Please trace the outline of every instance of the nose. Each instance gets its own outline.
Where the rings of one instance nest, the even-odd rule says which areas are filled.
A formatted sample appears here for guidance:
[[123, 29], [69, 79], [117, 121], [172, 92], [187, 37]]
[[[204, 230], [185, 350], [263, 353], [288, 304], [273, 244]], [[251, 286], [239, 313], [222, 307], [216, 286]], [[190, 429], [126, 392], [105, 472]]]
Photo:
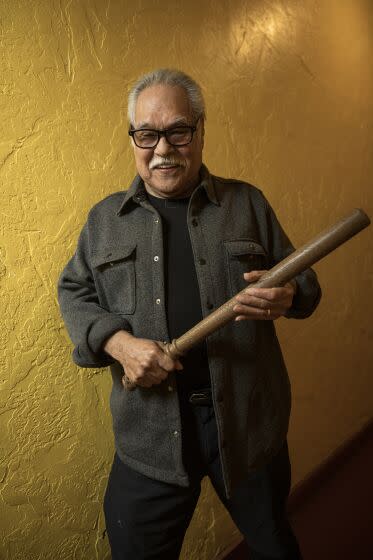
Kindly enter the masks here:
[[168, 154], [174, 150], [174, 147], [170, 144], [168, 142], [165, 136], [161, 136], [157, 145], [154, 150], [155, 155], [163, 156]]

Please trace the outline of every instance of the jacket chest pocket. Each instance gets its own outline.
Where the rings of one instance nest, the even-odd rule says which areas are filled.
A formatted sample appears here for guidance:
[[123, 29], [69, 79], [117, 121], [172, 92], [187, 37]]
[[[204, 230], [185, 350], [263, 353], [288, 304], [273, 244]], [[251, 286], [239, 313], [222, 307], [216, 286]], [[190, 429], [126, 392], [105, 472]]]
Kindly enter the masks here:
[[249, 239], [226, 240], [224, 243], [229, 280], [230, 292], [233, 297], [235, 295], [249, 284], [244, 280], [243, 273], [255, 270], [261, 270], [266, 269], [267, 265], [266, 253], [263, 247], [257, 242]]
[[136, 254], [136, 245], [125, 245], [112, 248], [107, 248], [92, 255], [92, 261], [99, 298], [102, 306], [110, 311], [122, 314], [133, 314], [136, 306], [136, 272], [135, 268]]

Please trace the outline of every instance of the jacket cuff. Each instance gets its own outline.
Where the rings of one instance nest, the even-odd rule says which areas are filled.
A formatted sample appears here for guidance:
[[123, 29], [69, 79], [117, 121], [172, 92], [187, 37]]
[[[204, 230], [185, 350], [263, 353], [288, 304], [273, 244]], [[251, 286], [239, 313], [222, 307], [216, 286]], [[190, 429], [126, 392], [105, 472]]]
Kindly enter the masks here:
[[86, 344], [77, 346], [74, 350], [72, 355], [74, 363], [81, 367], [105, 367], [114, 363], [116, 361], [104, 351], [102, 347], [106, 340], [112, 335], [120, 330], [132, 331], [130, 323], [122, 317], [113, 314], [109, 314], [94, 322], [88, 334]]
[[302, 275], [300, 275], [295, 278], [297, 283], [297, 290], [294, 296], [291, 308], [285, 313], [285, 317], [289, 318], [300, 319], [306, 318], [310, 316], [319, 304], [321, 297], [321, 288], [316, 281], [316, 284], [310, 283], [308, 278]]
[[109, 366], [113, 364], [115, 360], [108, 355], [104, 352], [95, 355], [87, 351], [83, 353], [79, 347], [75, 347], [73, 351], [72, 356], [73, 361], [78, 367], [87, 368], [101, 368]]
[[131, 332], [132, 330], [130, 323], [125, 319], [117, 315], [110, 314], [97, 320], [92, 326], [88, 335], [88, 345], [94, 354], [95, 353], [103, 352], [102, 347], [106, 340], [117, 331], [124, 330]]

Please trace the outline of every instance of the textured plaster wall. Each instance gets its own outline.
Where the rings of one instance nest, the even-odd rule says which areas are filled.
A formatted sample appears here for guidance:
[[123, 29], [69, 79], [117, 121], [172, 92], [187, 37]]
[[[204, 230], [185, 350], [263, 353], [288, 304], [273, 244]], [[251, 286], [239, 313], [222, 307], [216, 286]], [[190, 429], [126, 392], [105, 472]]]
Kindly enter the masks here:
[[[0, 558], [5, 560], [108, 559], [101, 505], [113, 448], [108, 402], [110, 383], [108, 370], [79, 370], [70, 361], [71, 347], [59, 315], [55, 287], [58, 274], [72, 252], [89, 207], [104, 196], [127, 186], [135, 171], [126, 132], [126, 96], [130, 83], [141, 73], [162, 65], [179, 67], [192, 74], [204, 87], [208, 108], [205, 160], [214, 173], [247, 179], [264, 190], [297, 246], [353, 207], [362, 206], [373, 217], [373, 113], [373, 3], [363, 0], [214, 0], [165, 1], [147, 0], [3, 0], [0, 4], [0, 180], [0, 282], [1, 298], [0, 331], [1, 370], [0, 383]], [[317, 266], [325, 297], [317, 313], [306, 322], [279, 321], [279, 330], [292, 381], [294, 401], [289, 441], [293, 462], [293, 482], [297, 482], [371, 417], [373, 402], [372, 380], [373, 340], [371, 324], [373, 265], [371, 228]], [[182, 560], [211, 560], [239, 536], [207, 483], [183, 548]]]

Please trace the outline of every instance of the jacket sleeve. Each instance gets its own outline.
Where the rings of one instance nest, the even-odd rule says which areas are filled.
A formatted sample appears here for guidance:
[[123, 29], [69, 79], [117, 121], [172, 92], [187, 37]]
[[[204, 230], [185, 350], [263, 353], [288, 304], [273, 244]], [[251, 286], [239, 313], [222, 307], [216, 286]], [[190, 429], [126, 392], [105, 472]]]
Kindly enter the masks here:
[[[310, 268], [295, 277], [297, 284], [297, 290], [293, 300], [292, 306], [285, 315], [288, 318], [302, 319], [310, 316], [319, 304], [321, 297], [321, 290], [316, 273]], [[278, 220], [273, 210], [265, 198], [265, 204], [268, 241], [268, 245], [270, 249], [270, 258], [272, 261], [270, 265], [272, 267], [292, 253], [295, 249]]]
[[62, 316], [69, 335], [75, 347], [72, 354], [73, 360], [80, 367], [106, 367], [115, 361], [101, 349], [106, 339], [119, 330], [131, 331], [131, 326], [124, 318], [101, 307], [99, 301], [90, 264], [89, 240], [88, 227], [86, 223], [80, 235], [77, 248], [75, 253], [62, 272], [58, 282], [58, 299]]

